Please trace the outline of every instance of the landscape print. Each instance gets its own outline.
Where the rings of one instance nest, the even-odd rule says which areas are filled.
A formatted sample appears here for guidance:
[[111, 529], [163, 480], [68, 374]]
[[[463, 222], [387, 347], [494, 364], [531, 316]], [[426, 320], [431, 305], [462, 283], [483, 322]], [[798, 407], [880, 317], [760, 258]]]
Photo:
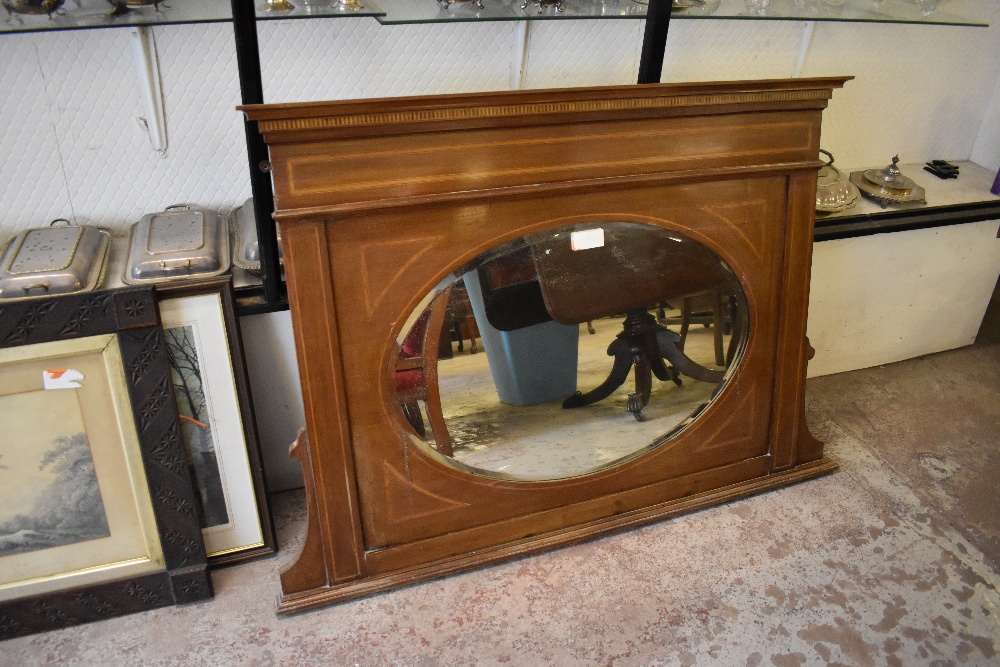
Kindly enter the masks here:
[[170, 362], [172, 379], [180, 418], [183, 439], [194, 470], [195, 479], [202, 506], [201, 524], [203, 528], [229, 524], [229, 516], [215, 446], [215, 435], [212, 431], [212, 423], [197, 344], [197, 332], [191, 323], [164, 328]]
[[89, 442], [86, 436], [75, 389], [49, 391], [36, 391], [0, 396], [0, 411], [4, 426], [0, 439], [0, 558], [111, 536]]

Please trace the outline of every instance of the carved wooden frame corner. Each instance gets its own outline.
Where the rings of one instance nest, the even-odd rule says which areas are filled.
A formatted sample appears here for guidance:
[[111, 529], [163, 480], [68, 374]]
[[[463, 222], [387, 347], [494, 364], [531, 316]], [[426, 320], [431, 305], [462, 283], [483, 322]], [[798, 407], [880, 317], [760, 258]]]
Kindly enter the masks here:
[[208, 599], [212, 594], [194, 490], [185, 458], [162, 329], [152, 287], [138, 287], [0, 304], [0, 349], [111, 334], [117, 336], [127, 387], [165, 567], [161, 571], [0, 602], [0, 640], [162, 607]]

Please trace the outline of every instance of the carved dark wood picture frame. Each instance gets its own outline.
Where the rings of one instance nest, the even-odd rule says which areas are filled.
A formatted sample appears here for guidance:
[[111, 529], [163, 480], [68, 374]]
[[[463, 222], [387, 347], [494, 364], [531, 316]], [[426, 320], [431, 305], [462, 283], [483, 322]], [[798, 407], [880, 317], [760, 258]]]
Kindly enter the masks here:
[[206, 548], [209, 553], [208, 560], [211, 566], [229, 565], [273, 554], [277, 551], [277, 542], [268, 500], [262, 454], [259, 443], [241, 335], [235, 311], [231, 277], [227, 276], [180, 283], [156, 285], [157, 302], [201, 296], [216, 296], [219, 300], [229, 355], [229, 363], [242, 430], [242, 435], [255, 505], [254, 512], [260, 527], [261, 539], [259, 544], [228, 549], [220, 553], [214, 553], [207, 537]]
[[113, 335], [117, 341], [152, 507], [163, 566], [163, 570], [0, 602], [0, 640], [177, 604], [189, 603], [210, 598], [212, 593], [193, 487], [182, 447], [176, 406], [172, 390], [165, 345], [153, 288], [142, 287], [0, 304], [0, 349], [108, 335]]

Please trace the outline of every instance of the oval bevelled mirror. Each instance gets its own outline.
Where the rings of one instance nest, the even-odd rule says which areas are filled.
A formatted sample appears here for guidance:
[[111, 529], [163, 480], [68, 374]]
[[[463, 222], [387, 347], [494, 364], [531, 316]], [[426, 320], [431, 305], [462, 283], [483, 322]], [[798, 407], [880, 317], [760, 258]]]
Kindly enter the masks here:
[[748, 332], [748, 306], [737, 276], [716, 253], [686, 236], [651, 225], [623, 222], [575, 224], [527, 236], [494, 248], [459, 269], [427, 296], [409, 317], [398, 338], [393, 379], [405, 422], [422, 443], [474, 472], [516, 480], [544, 480], [578, 476], [619, 463], [665, 442], [692, 421], [719, 392], [738, 364]]

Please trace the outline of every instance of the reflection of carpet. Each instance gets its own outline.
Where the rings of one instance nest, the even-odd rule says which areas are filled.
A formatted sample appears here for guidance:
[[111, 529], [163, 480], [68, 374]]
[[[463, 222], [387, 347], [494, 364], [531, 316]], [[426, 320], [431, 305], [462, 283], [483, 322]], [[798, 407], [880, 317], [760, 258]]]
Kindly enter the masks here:
[[[465, 353], [439, 363], [439, 373], [443, 410], [457, 460], [473, 467], [516, 475], [527, 480], [578, 475], [625, 457], [651, 444], [654, 440], [675, 428], [712, 395], [714, 385], [685, 378], [682, 388], [655, 380], [651, 399], [644, 411], [648, 421], [638, 423], [626, 409], [627, 395], [635, 390], [632, 377], [610, 397], [587, 407], [570, 410], [563, 409], [560, 400], [530, 406], [516, 407], [499, 402], [484, 353], [473, 355]], [[621, 330], [621, 318], [594, 321], [596, 333], [591, 335], [581, 326], [578, 372], [578, 389], [585, 392], [599, 385], [610, 371], [613, 359], [606, 354], [607, 347]], [[715, 367], [712, 330], [694, 327], [688, 338], [687, 353], [705, 366]]]

